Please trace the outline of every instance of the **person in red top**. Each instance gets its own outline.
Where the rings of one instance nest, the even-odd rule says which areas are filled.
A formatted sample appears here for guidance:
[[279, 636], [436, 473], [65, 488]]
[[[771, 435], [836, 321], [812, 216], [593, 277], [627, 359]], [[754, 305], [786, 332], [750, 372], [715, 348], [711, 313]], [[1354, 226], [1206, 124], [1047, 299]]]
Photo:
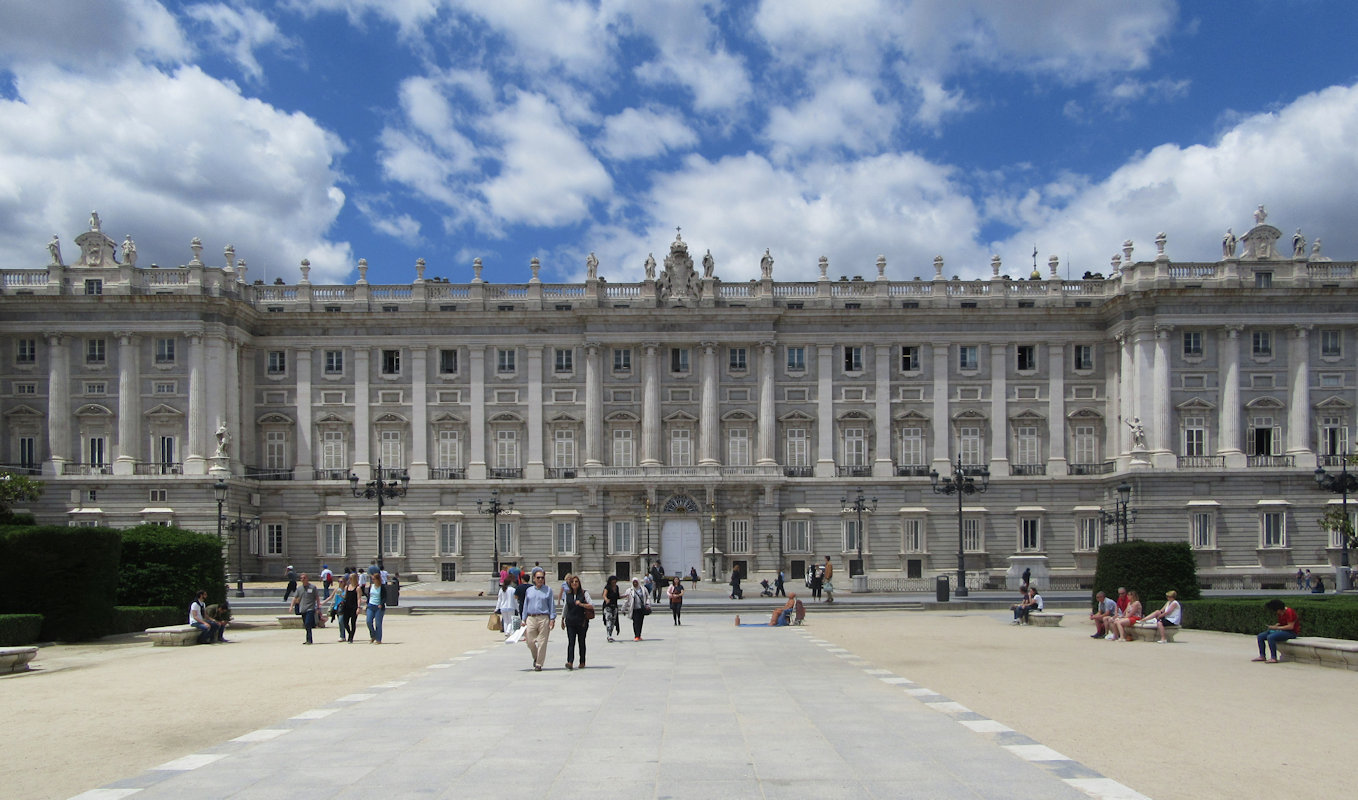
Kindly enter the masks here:
[[[1271, 599], [1265, 607], [1276, 614], [1277, 623], [1257, 635], [1259, 656], [1251, 660], [1256, 662], [1279, 663], [1277, 648], [1279, 642], [1290, 640], [1300, 635], [1300, 623], [1297, 613], [1278, 599]], [[1265, 658], [1265, 648], [1266, 642], [1270, 651], [1270, 657]]]

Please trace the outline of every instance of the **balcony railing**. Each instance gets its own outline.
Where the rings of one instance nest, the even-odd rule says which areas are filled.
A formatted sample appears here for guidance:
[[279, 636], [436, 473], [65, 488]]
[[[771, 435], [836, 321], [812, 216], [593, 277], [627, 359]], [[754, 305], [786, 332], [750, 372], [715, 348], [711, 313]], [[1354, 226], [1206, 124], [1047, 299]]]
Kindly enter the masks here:
[[784, 467], [783, 472], [785, 477], [794, 478], [809, 478], [814, 476], [814, 467], [806, 467]]
[[264, 481], [282, 481], [293, 480], [293, 471], [289, 468], [265, 468], [246, 465], [244, 468], [246, 478]]
[[1067, 465], [1068, 471], [1068, 475], [1087, 475], [1110, 474], [1115, 471], [1115, 461], [1105, 461], [1096, 463], [1070, 463]]
[[837, 475], [840, 477], [872, 477], [872, 468], [868, 466], [837, 466]]
[[349, 473], [349, 469], [313, 469], [313, 480], [324, 480], [347, 481]]
[[897, 465], [895, 472], [897, 477], [928, 477], [930, 473], [930, 467], [926, 465]]
[[578, 475], [578, 468], [574, 467], [548, 467], [546, 470], [546, 477], [550, 479], [575, 479]]
[[1225, 465], [1225, 456], [1177, 456], [1177, 466], [1182, 469], [1224, 469]]
[[433, 480], [465, 480], [467, 471], [463, 468], [431, 468], [429, 477]]
[[390, 468], [373, 469], [375, 479], [388, 482], [403, 480], [407, 474], [407, 470], [402, 467], [394, 467]]
[[1010, 464], [1010, 474], [1014, 476], [1041, 476], [1046, 474], [1046, 464]]
[[1317, 465], [1324, 467], [1339, 467], [1343, 465], [1346, 457], [1340, 454], [1333, 454], [1329, 455], [1317, 455]]
[[1247, 467], [1254, 467], [1270, 468], [1291, 467], [1295, 466], [1295, 457], [1290, 455], [1282, 455], [1278, 456], [1270, 455], [1253, 455], [1247, 457]]
[[523, 472], [522, 468], [491, 468], [489, 471], [489, 476], [494, 479], [519, 479], [523, 477]]
[[0, 471], [4, 471], [21, 475], [33, 475], [31, 476], [41, 475], [42, 470], [41, 465], [35, 464], [0, 464]]
[[175, 462], [137, 462], [134, 466], [134, 474], [139, 475], [176, 475], [183, 474], [183, 464]]
[[66, 462], [62, 464], [61, 475], [107, 475], [112, 474], [112, 469], [110, 465], [104, 464], [89, 464], [78, 462]]

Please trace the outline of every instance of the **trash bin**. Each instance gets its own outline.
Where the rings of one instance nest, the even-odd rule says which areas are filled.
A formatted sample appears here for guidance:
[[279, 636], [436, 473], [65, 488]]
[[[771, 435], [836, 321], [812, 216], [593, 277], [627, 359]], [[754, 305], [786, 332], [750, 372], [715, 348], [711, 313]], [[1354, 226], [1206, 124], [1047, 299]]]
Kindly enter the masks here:
[[940, 575], [937, 579], [936, 586], [936, 600], [939, 602], [950, 602], [950, 585], [947, 576]]
[[399, 606], [400, 592], [400, 581], [399, 577], [393, 577], [390, 582], [386, 585], [386, 595], [385, 600], [387, 606]]

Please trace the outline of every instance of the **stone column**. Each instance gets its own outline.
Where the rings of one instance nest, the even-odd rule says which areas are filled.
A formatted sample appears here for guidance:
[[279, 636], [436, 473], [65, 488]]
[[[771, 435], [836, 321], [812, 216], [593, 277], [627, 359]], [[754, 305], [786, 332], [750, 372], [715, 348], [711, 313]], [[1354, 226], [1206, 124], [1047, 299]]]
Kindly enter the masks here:
[[1047, 347], [1047, 364], [1049, 377], [1048, 394], [1048, 444], [1047, 475], [1052, 476], [1059, 476], [1067, 474], [1066, 443], [1065, 439], [1066, 431], [1064, 397], [1064, 343], [1055, 343]]
[[717, 466], [721, 460], [717, 458], [719, 430], [717, 391], [717, 345], [712, 342], [701, 342], [700, 346], [703, 358], [702, 370], [700, 380], [700, 424], [699, 466]]
[[525, 477], [530, 480], [541, 480], [545, 478], [545, 464], [543, 446], [544, 433], [543, 412], [543, 358], [544, 348], [540, 345], [525, 345], [528, 367], [527, 416], [527, 434], [528, 456], [526, 466]]
[[817, 458], [815, 469], [815, 477], [835, 477], [837, 473], [834, 452], [834, 433], [833, 368], [835, 347], [832, 343], [815, 345], [817, 360], [817, 421], [818, 437]]
[[759, 357], [758, 456], [757, 464], [764, 466], [776, 466], [777, 462], [775, 453], [776, 419], [774, 392], [776, 345], [771, 341], [759, 342]]
[[1170, 444], [1171, 422], [1170, 407], [1170, 370], [1169, 337], [1174, 327], [1167, 325], [1156, 325], [1154, 331], [1154, 357], [1151, 407], [1152, 411], [1152, 422], [1150, 426], [1150, 446], [1154, 453], [1154, 465], [1161, 468], [1173, 468], [1176, 464], [1176, 459]]
[[[1134, 363], [1135, 375], [1133, 389], [1135, 416], [1140, 418], [1144, 429], [1154, 425], [1153, 415], [1154, 359], [1155, 334], [1153, 330], [1141, 330], [1134, 334], [1134, 346], [1135, 350]], [[1147, 449], [1153, 449], [1157, 440], [1155, 432], [1151, 431], [1146, 433]]]
[[603, 428], [603, 406], [601, 346], [598, 342], [587, 342], [585, 346], [586, 362], [585, 416], [584, 467], [601, 467], [600, 439]]
[[1219, 337], [1220, 349], [1220, 397], [1218, 443], [1217, 453], [1225, 457], [1227, 468], [1242, 468], [1246, 466], [1246, 458], [1241, 446], [1242, 439], [1239, 364], [1241, 326], [1226, 326]]
[[990, 419], [991, 454], [988, 468], [993, 476], [1009, 475], [1009, 461], [1007, 457], [1007, 430], [1008, 426], [1007, 413], [1007, 343], [990, 343], [991, 400]]
[[[64, 463], [71, 460], [70, 439], [72, 423], [70, 414], [69, 351], [61, 333], [44, 333], [49, 355], [47, 432], [50, 459], [43, 473], [50, 475], [61, 475]], [[82, 460], [78, 455], [76, 461]]]
[[410, 349], [412, 385], [411, 410], [412, 457], [408, 473], [412, 480], [423, 481], [429, 479], [429, 459], [428, 446], [430, 435], [428, 420], [428, 376], [430, 358], [435, 356], [427, 345], [415, 345]]
[[1118, 387], [1119, 391], [1118, 400], [1119, 404], [1118, 439], [1122, 444], [1119, 448], [1119, 453], [1126, 456], [1132, 449], [1132, 435], [1128, 424], [1137, 416], [1134, 399], [1134, 351], [1132, 337], [1127, 331], [1117, 337], [1120, 353], [1120, 362]]
[[660, 413], [658, 361], [659, 343], [643, 343], [643, 398], [642, 419], [641, 466], [659, 466]]
[[875, 386], [874, 391], [875, 443], [875, 457], [873, 463], [873, 476], [878, 477], [892, 477], [893, 471], [891, 436], [891, 400], [890, 389], [892, 345], [874, 345]]
[[354, 351], [354, 463], [351, 471], [362, 481], [372, 480], [371, 442], [372, 444], [370, 411], [371, 391], [370, 387], [371, 369], [371, 351], [365, 347], [356, 347]]
[[119, 343], [118, 434], [117, 457], [112, 466], [114, 475], [133, 475], [141, 442], [139, 430], [142, 415], [140, 405], [140, 393], [138, 385], [138, 337], [130, 332], [118, 332], [117, 336]]
[[[310, 383], [310, 370], [306, 372], [307, 380], [305, 385], [301, 382], [299, 373], [295, 408], [296, 424], [296, 448], [297, 458], [293, 476], [298, 480], [312, 480], [314, 476], [315, 453], [313, 436], [314, 432], [312, 389]], [[247, 379], [243, 387], [244, 397], [253, 397], [253, 381]], [[311, 352], [300, 349], [293, 354], [294, 361], [299, 361]], [[254, 374], [247, 369], [246, 376]], [[250, 428], [253, 433], [253, 423]]]
[[952, 475], [950, 447], [951, 432], [949, 386], [949, 364], [950, 346], [945, 344], [931, 344], [933, 358], [932, 441], [931, 469], [942, 475]]
[[185, 474], [194, 475], [206, 475], [205, 442], [204, 428], [206, 412], [205, 403], [205, 356], [202, 332], [190, 332], [186, 334], [189, 342], [189, 406], [187, 438], [188, 453], [185, 459]]
[[[203, 374], [205, 419], [204, 442], [205, 453], [209, 458], [209, 467], [229, 470], [230, 457], [237, 442], [231, 442], [226, 451], [226, 458], [216, 459], [216, 430], [226, 422], [226, 385], [225, 341], [221, 331], [214, 328], [212, 332], [205, 335], [204, 348], [205, 361]], [[304, 367], [309, 368], [309, 363], [296, 365], [299, 371]], [[237, 432], [229, 432], [233, 439]]]
[[[233, 458], [243, 465], [254, 459], [253, 436], [247, 437], [242, 421], [241, 407], [243, 398], [240, 385], [240, 355], [239, 346], [232, 331], [228, 330], [223, 340], [223, 356], [225, 364], [224, 377], [224, 406], [225, 424], [233, 439], [230, 451]], [[253, 423], [249, 427], [253, 429]]]
[[486, 443], [487, 434], [485, 401], [486, 397], [486, 365], [485, 361], [486, 349], [484, 345], [471, 343], [468, 347], [469, 373], [470, 382], [469, 393], [469, 435], [470, 459], [468, 463], [467, 478], [473, 480], [485, 480], [487, 476]]
[[1296, 457], [1297, 466], [1308, 466], [1313, 453], [1309, 445], [1311, 426], [1311, 414], [1309, 372], [1309, 325], [1296, 325], [1292, 330], [1288, 359], [1290, 386], [1287, 439], [1287, 454]]

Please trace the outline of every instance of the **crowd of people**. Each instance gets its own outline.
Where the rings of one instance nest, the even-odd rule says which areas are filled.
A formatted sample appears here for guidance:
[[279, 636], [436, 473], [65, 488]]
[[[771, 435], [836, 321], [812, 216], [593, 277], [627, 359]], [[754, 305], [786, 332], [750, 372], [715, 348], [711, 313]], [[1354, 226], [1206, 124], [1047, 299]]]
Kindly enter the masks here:
[[1091, 638], [1130, 642], [1136, 640], [1131, 629], [1139, 623], [1148, 627], [1153, 622], [1158, 634], [1156, 642], [1167, 643], [1166, 629], [1180, 626], [1182, 622], [1182, 607], [1177, 598], [1177, 592], [1172, 590], [1166, 593], [1166, 602], [1161, 608], [1149, 613], [1144, 612], [1141, 599], [1137, 591], [1119, 587], [1116, 601], [1107, 597], [1105, 592], [1098, 592], [1096, 596], [1096, 607], [1089, 617], [1094, 622], [1096, 631]]

